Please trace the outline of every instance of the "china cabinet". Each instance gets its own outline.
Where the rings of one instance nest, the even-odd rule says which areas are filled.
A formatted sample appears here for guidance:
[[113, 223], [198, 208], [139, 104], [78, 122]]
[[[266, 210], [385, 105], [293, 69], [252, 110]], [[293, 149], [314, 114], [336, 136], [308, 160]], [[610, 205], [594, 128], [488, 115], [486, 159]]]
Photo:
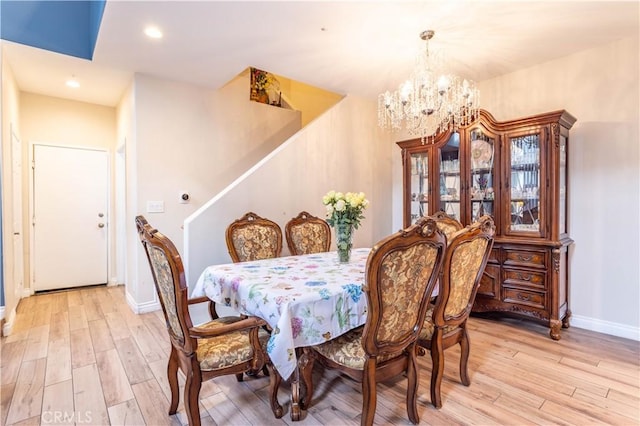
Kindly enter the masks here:
[[503, 312], [538, 320], [548, 325], [552, 339], [560, 340], [560, 328], [570, 326], [568, 248], [573, 242], [569, 235], [567, 224], [568, 192], [568, 153], [569, 131], [576, 119], [565, 111], [558, 111], [502, 122], [496, 121], [489, 112], [481, 110], [477, 120], [455, 132], [442, 134], [424, 145], [420, 138], [396, 143], [402, 149], [405, 227], [415, 222], [420, 216], [429, 215], [441, 210], [467, 226], [485, 214], [492, 215], [496, 224], [495, 243], [473, 307], [473, 312]]

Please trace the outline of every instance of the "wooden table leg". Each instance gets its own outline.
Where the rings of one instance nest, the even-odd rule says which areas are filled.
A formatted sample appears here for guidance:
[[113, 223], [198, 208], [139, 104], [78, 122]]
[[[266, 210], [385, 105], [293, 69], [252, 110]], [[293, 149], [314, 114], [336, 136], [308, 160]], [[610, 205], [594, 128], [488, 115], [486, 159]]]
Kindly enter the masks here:
[[299, 421], [301, 416], [300, 397], [299, 369], [297, 366], [291, 378], [291, 390], [292, 394], [291, 405], [291, 417], [292, 421]]
[[268, 362], [267, 367], [269, 371], [270, 387], [270, 403], [273, 413], [276, 418], [280, 418], [284, 415], [284, 411], [277, 398], [277, 395], [282, 379], [280, 375], [270, 362], [269, 364]]

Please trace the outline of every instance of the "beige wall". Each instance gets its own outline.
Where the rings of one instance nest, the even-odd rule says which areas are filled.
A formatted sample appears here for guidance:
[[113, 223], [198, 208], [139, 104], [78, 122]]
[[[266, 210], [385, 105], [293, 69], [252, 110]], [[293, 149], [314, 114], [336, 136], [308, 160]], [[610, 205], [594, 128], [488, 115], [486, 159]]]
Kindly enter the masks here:
[[[14, 258], [13, 243], [13, 203], [11, 155], [11, 133], [12, 129], [20, 139], [19, 110], [20, 106], [19, 91], [12, 70], [6, 60], [1, 60], [0, 66], [1, 82], [0, 92], [1, 96], [1, 117], [0, 136], [2, 143], [2, 171], [2, 227], [3, 249], [2, 254], [4, 294], [4, 315], [6, 322], [3, 332], [8, 333], [11, 329], [16, 307], [22, 295], [21, 289], [17, 286], [13, 271]], [[0, 59], [3, 54], [0, 50]]]
[[343, 95], [336, 94], [328, 91], [322, 90], [306, 84], [292, 80], [290, 80], [290, 84], [287, 93], [292, 104], [298, 110], [302, 111], [302, 126], [304, 127], [342, 99]]
[[570, 196], [570, 235], [576, 241], [571, 251], [571, 284], [570, 307], [574, 315], [572, 323], [576, 326], [638, 339], [640, 324], [638, 304], [640, 300], [640, 280], [638, 264], [640, 257], [640, 207], [639, 74], [639, 45], [637, 36], [583, 52], [480, 83], [482, 105], [500, 121], [564, 108], [578, 119], [570, 134], [569, 184]]

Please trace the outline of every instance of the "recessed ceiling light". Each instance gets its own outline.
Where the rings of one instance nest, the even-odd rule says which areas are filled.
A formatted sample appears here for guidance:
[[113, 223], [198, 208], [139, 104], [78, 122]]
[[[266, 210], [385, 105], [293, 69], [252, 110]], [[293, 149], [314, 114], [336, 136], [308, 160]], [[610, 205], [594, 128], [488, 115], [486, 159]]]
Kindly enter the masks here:
[[148, 26], [150, 27], [145, 28], [144, 32], [147, 36], [151, 38], [158, 39], [162, 38], [163, 35], [161, 31], [158, 27], [152, 26]]
[[78, 88], [80, 87], [80, 83], [74, 78], [71, 78], [66, 81], [66, 85], [71, 88]]

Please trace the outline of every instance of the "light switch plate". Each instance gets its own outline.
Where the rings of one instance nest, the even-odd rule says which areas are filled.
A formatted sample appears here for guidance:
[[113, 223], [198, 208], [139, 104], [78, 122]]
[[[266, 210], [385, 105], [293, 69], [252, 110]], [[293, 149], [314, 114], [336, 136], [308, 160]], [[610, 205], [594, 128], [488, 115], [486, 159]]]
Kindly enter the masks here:
[[163, 213], [164, 211], [164, 202], [162, 201], [148, 201], [147, 204], [147, 212], [150, 213]]

